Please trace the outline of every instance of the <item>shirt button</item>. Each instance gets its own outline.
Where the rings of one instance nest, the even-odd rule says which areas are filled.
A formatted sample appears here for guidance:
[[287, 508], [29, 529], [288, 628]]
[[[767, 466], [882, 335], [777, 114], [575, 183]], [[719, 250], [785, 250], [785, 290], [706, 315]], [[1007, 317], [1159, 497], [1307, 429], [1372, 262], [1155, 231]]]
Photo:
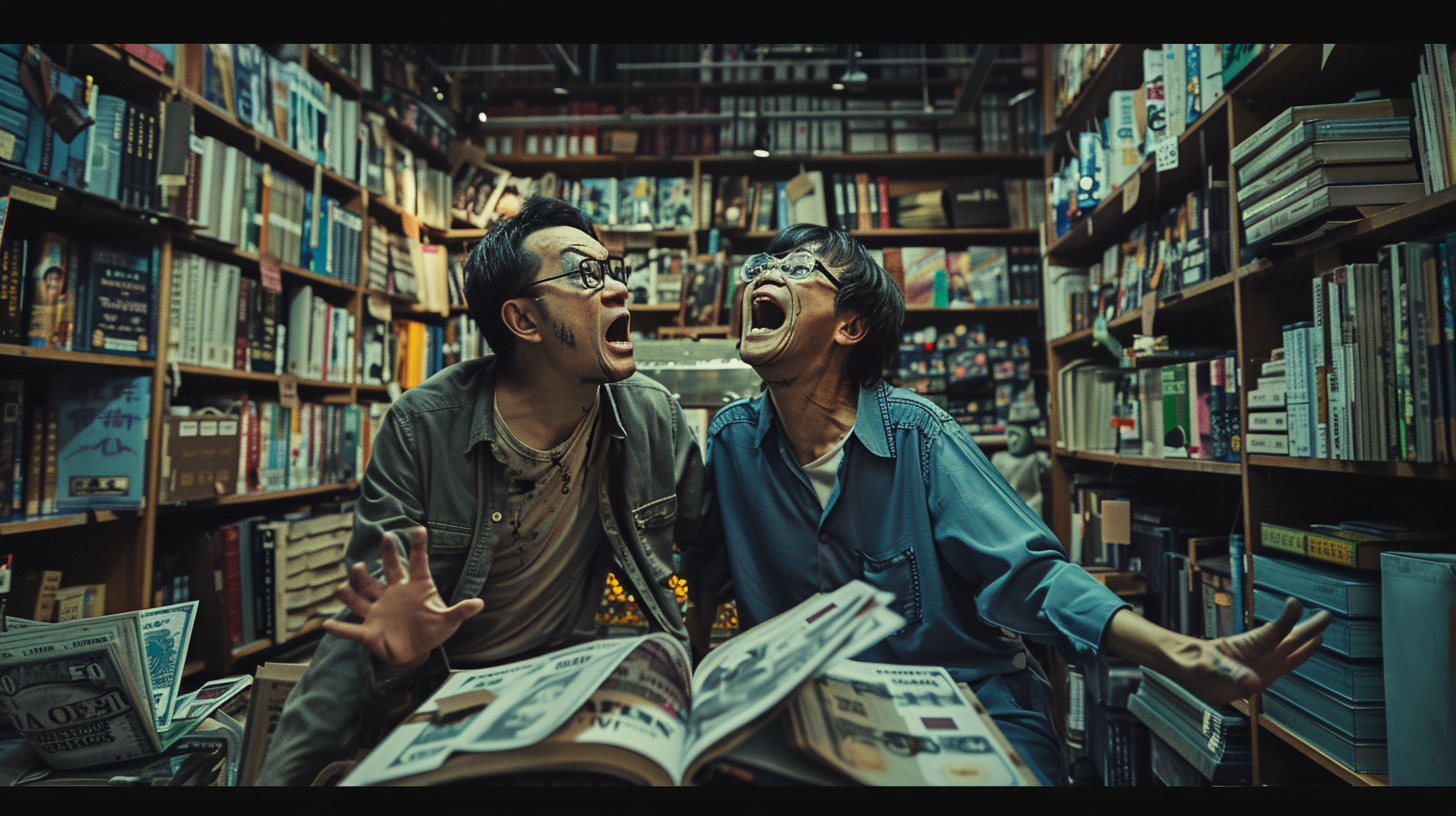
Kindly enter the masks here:
[[492, 514], [491, 519], [494, 522], [500, 522], [502, 518], [502, 514], [497, 511]]
[[1026, 654], [1022, 652], [1017, 652], [1012, 658], [1012, 662], [1015, 667], [1019, 669], [1024, 669], [1027, 665], [1027, 661]]
[[829, 534], [825, 533], [821, 533], [819, 536], [819, 541], [822, 543], [827, 543], [830, 539]]

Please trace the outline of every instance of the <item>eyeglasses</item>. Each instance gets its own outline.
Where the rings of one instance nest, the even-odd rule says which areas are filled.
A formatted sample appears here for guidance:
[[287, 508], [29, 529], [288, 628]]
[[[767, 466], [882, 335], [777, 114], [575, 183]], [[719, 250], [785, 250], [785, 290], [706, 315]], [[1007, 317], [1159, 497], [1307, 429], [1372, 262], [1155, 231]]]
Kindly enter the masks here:
[[604, 260], [585, 258], [579, 262], [574, 270], [528, 283], [515, 293], [511, 298], [519, 297], [533, 286], [558, 279], [579, 276], [582, 288], [589, 291], [601, 288], [608, 277], [623, 283], [627, 282], [631, 269], [620, 256], [610, 256]]
[[822, 263], [813, 253], [805, 249], [797, 249], [775, 255], [762, 253], [749, 257], [740, 269], [740, 276], [744, 282], [750, 282], [769, 272], [778, 271], [786, 278], [792, 280], [806, 280], [816, 271], [822, 272], [836, 288], [840, 288], [840, 282]]

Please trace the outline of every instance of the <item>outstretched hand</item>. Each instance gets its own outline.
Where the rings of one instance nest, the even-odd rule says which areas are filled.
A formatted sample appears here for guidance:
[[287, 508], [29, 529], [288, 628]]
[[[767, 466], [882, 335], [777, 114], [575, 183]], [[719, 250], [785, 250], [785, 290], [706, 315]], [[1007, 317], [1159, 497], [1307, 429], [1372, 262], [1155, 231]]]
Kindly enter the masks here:
[[464, 620], [479, 613], [484, 607], [483, 601], [473, 597], [448, 608], [439, 593], [429, 570], [425, 528], [417, 527], [410, 537], [408, 572], [401, 564], [394, 541], [395, 533], [385, 533], [380, 550], [385, 584], [374, 578], [361, 561], [350, 568], [350, 582], [335, 590], [335, 597], [363, 619], [362, 624], [328, 620], [322, 625], [328, 634], [362, 643], [375, 655], [388, 664], [407, 669], [423, 664], [432, 650], [454, 634]]
[[1169, 677], [1205, 701], [1216, 704], [1225, 704], [1262, 691], [1284, 674], [1304, 662], [1320, 646], [1323, 631], [1332, 620], [1331, 613], [1322, 610], [1301, 623], [1303, 607], [1295, 598], [1289, 598], [1277, 619], [1240, 634], [1212, 639], [1195, 638], [1164, 629], [1127, 610], [1122, 610], [1114, 615], [1108, 631], [1108, 644], [1112, 651]]
[[1288, 598], [1279, 617], [1244, 633], [1204, 641], [1213, 653], [1208, 658], [1208, 671], [1193, 673], [1185, 684], [1195, 694], [1212, 702], [1225, 703], [1263, 691], [1279, 677], [1301, 664], [1320, 646], [1323, 631], [1333, 619], [1330, 612], [1322, 610], [1300, 623], [1303, 607], [1297, 599]]

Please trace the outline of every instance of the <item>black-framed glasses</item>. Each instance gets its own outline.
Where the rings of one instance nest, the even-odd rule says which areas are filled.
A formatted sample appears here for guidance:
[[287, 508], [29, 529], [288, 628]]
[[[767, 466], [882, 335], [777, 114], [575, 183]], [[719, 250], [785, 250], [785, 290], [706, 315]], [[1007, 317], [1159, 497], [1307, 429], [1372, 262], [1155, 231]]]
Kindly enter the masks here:
[[591, 291], [601, 288], [608, 277], [623, 283], [627, 282], [631, 269], [620, 256], [610, 256], [606, 259], [584, 258], [579, 262], [574, 270], [528, 283], [515, 293], [511, 298], [519, 297], [532, 287], [539, 284], [563, 278], [578, 276], [584, 290]]
[[775, 255], [760, 253], [748, 258], [740, 269], [740, 276], [744, 282], [750, 282], [769, 272], [778, 271], [788, 280], [806, 280], [816, 271], [822, 272], [827, 279], [838, 289], [841, 285], [839, 281], [812, 252], [806, 249], [796, 249]]

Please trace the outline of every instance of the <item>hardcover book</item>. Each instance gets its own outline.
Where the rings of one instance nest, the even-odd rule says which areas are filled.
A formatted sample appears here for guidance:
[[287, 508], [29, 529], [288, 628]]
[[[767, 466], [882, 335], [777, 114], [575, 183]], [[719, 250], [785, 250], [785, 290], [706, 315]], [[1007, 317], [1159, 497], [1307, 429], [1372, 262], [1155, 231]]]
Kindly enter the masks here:
[[51, 373], [48, 403], [58, 410], [55, 509], [72, 512], [91, 509], [139, 510], [143, 505], [151, 377], [89, 371], [78, 373], [64, 370]]

